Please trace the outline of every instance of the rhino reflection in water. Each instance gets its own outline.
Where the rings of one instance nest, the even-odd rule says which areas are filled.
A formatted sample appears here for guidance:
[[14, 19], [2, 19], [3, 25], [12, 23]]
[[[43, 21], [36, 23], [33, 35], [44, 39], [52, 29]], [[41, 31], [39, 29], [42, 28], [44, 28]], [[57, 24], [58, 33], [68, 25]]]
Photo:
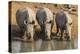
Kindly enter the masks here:
[[43, 40], [44, 38], [50, 40], [51, 39], [50, 35], [51, 37], [51, 31], [52, 27], [53, 23], [52, 25], [53, 21], [53, 16], [52, 12], [47, 8], [43, 7], [41, 8], [40, 8], [37, 10], [36, 17], [38, 21], [39, 25], [40, 23], [41, 29], [41, 33], [43, 33], [44, 34], [42, 38]]
[[32, 41], [33, 40], [34, 32], [34, 27], [39, 28], [40, 28], [36, 20], [34, 11], [30, 8], [26, 7], [28, 8], [20, 9], [18, 9], [16, 13], [16, 17], [17, 23], [19, 26], [21, 30], [24, 35], [25, 36], [21, 36], [25, 39], [24, 40], [30, 39], [28, 40]]

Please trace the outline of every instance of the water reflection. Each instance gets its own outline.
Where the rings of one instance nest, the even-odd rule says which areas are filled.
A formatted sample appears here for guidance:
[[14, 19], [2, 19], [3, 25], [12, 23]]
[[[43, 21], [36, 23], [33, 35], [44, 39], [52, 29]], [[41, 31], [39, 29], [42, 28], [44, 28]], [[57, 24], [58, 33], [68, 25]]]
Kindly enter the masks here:
[[32, 42], [22, 42], [21, 46], [21, 50], [19, 51], [24, 52], [28, 52], [39, 51], [40, 48], [42, 43], [42, 40], [39, 40], [35, 42], [30, 43]]
[[51, 41], [43, 41], [41, 45], [40, 51], [45, 51], [52, 50], [52, 49], [54, 45], [50, 45], [52, 44]]
[[12, 47], [12, 52], [15, 53], [20, 52], [21, 46], [21, 42], [19, 41], [12, 41], [11, 45]]
[[45, 51], [58, 50], [71, 49], [77, 48], [77, 40], [72, 41], [74, 40], [70, 41], [58, 41], [54, 40], [48, 41], [42, 41], [40, 38], [40, 40], [32, 42], [33, 43], [29, 42], [24, 42], [16, 41], [12, 41], [12, 52], [28, 52], [41, 51]]

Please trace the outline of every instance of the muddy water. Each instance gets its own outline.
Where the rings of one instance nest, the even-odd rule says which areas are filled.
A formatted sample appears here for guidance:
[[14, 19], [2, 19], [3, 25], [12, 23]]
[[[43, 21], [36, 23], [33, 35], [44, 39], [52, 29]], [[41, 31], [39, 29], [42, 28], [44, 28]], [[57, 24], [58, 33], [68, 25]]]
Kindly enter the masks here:
[[31, 43], [32, 42], [26, 42], [16, 41], [12, 41], [12, 51], [13, 53], [22, 52], [29, 52], [42, 51], [50, 51], [59, 50], [72, 49], [76, 49], [77, 47], [77, 40], [65, 41], [58, 41], [54, 40], [48, 41], [43, 41], [40, 39], [36, 41], [35, 41]]

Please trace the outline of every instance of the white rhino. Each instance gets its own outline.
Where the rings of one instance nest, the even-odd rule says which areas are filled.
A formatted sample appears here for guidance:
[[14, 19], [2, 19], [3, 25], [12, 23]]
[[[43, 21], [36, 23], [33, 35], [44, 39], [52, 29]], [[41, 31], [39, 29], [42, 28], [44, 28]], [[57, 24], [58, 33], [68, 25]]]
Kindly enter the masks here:
[[36, 17], [41, 27], [41, 33], [45, 34], [43, 35], [43, 39], [47, 39], [50, 40], [51, 38], [51, 29], [53, 24], [51, 23], [55, 22], [53, 20], [53, 15], [51, 11], [49, 11], [51, 10], [45, 7], [41, 7], [43, 8], [40, 8], [37, 10]]
[[71, 17], [68, 13], [68, 12], [61, 10], [57, 12], [56, 15], [55, 20], [56, 24], [57, 28], [56, 26], [57, 30], [56, 34], [60, 33], [59, 32], [59, 28], [61, 32], [61, 35], [60, 40], [63, 40], [64, 38], [63, 34], [65, 30], [66, 34], [66, 37], [69, 37], [66, 39], [70, 40], [71, 38], [71, 33], [72, 21]]
[[21, 29], [21, 30], [24, 34], [25, 35], [21, 37], [25, 38], [23, 39], [26, 40], [28, 39], [32, 41], [34, 36], [34, 30], [36, 30], [40, 29], [40, 27], [36, 20], [35, 13], [32, 9], [27, 7], [27, 8], [22, 9], [18, 9], [16, 13], [16, 17], [17, 23]]

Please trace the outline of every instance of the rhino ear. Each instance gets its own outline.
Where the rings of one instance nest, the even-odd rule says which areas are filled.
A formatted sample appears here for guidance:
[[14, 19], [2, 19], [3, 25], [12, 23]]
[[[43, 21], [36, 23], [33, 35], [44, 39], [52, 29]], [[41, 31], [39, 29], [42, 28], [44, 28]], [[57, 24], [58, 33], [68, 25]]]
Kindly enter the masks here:
[[72, 25], [72, 23], [69, 23], [69, 25]]
[[54, 15], [57, 13], [53, 12], [53, 16]]
[[52, 23], [52, 21], [49, 21], [49, 23]]
[[32, 21], [32, 24], [35, 24], [35, 21]]

